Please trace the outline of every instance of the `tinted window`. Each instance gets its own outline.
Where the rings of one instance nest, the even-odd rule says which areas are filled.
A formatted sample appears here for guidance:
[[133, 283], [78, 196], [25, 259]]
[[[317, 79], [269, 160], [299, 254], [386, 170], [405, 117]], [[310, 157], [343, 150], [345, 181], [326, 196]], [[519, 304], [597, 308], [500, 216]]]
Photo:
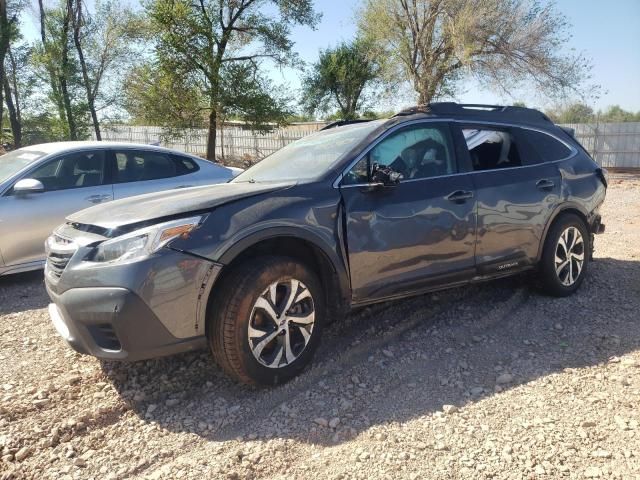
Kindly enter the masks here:
[[39, 180], [44, 186], [46, 191], [61, 190], [75, 188], [80, 188], [101, 185], [103, 184], [105, 172], [105, 156], [103, 151], [95, 151], [91, 152], [81, 152], [73, 153], [59, 157], [42, 165], [26, 176]]
[[364, 183], [368, 181], [371, 168], [375, 165], [389, 167], [402, 174], [405, 180], [435, 177], [455, 173], [456, 169], [454, 156], [448, 128], [432, 125], [426, 126], [422, 125], [406, 128], [392, 134], [387, 137], [375, 146], [368, 155], [356, 164], [345, 178], [342, 184], [351, 184]]
[[520, 153], [520, 149], [515, 138], [509, 131], [484, 129], [464, 128], [463, 133], [466, 141], [470, 156], [473, 170], [485, 170], [498, 169], [522, 166], [522, 158]]
[[177, 169], [176, 164], [168, 155], [161, 152], [126, 150], [124, 151], [115, 152], [117, 168], [116, 171], [116, 182], [118, 183], [142, 181], [153, 180], [177, 176]]
[[530, 156], [532, 163], [539, 163], [559, 160], [566, 158], [571, 155], [571, 150], [565, 145], [551, 136], [541, 132], [524, 129], [520, 129], [519, 133], [523, 138], [531, 152]]
[[195, 161], [190, 158], [177, 155], [170, 156], [176, 165], [176, 170], [178, 175], [182, 175], [192, 173], [198, 171], [199, 167]]

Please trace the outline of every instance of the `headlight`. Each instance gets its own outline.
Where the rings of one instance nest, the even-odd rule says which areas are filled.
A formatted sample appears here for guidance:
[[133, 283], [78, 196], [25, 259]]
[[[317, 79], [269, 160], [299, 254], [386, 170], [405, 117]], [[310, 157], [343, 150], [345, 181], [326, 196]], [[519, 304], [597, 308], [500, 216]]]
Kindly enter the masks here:
[[146, 257], [157, 251], [171, 241], [180, 237], [187, 238], [192, 231], [197, 228], [202, 220], [202, 216], [197, 216], [163, 223], [143, 228], [101, 243], [87, 260], [91, 262], [104, 263], [118, 263], [136, 260]]

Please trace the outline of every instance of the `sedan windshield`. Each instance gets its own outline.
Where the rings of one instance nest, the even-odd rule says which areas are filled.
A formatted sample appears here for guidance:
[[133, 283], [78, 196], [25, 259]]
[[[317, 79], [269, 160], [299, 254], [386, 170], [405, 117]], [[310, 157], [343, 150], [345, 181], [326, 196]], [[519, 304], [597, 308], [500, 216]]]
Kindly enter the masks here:
[[46, 154], [42, 152], [30, 150], [19, 149], [0, 156], [0, 183], [1, 183], [8, 179], [27, 166], [41, 158]]
[[343, 155], [347, 153], [369, 134], [387, 120], [378, 121], [364, 122], [318, 132], [291, 143], [261, 161], [235, 178], [232, 182], [264, 182], [288, 180], [311, 180], [320, 177], [340, 159]]

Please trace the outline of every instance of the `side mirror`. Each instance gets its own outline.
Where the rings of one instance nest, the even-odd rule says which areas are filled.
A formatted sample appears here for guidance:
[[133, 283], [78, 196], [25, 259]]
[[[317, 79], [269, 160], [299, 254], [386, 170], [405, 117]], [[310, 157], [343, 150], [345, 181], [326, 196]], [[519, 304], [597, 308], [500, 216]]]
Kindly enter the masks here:
[[376, 164], [374, 164], [372, 178], [374, 183], [379, 183], [385, 186], [395, 186], [404, 178], [402, 173], [394, 171], [391, 167], [380, 167]]
[[44, 191], [44, 185], [39, 180], [27, 178], [20, 180], [14, 185], [13, 189], [13, 193], [18, 194], [39, 193]]

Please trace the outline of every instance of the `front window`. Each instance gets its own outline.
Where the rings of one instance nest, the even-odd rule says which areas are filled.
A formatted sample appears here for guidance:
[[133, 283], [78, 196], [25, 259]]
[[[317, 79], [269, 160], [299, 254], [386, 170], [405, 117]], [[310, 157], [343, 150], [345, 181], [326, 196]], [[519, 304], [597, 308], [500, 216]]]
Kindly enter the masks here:
[[250, 181], [263, 182], [295, 180], [311, 180], [319, 178], [333, 166], [341, 158], [387, 120], [381, 120], [350, 125], [318, 132], [303, 138], [284, 147], [278, 151], [267, 157], [232, 180], [233, 183]]
[[343, 178], [342, 185], [349, 185], [366, 183], [370, 181], [373, 170], [377, 168], [389, 167], [394, 171], [401, 174], [404, 180], [413, 180], [431, 178], [455, 173], [456, 169], [455, 158], [448, 128], [443, 125], [430, 123], [425, 125], [417, 125], [404, 128], [388, 136], [379, 143], [352, 168]]
[[0, 156], [0, 183], [4, 182], [23, 169], [41, 158], [46, 154], [42, 152], [30, 150], [19, 149]]

